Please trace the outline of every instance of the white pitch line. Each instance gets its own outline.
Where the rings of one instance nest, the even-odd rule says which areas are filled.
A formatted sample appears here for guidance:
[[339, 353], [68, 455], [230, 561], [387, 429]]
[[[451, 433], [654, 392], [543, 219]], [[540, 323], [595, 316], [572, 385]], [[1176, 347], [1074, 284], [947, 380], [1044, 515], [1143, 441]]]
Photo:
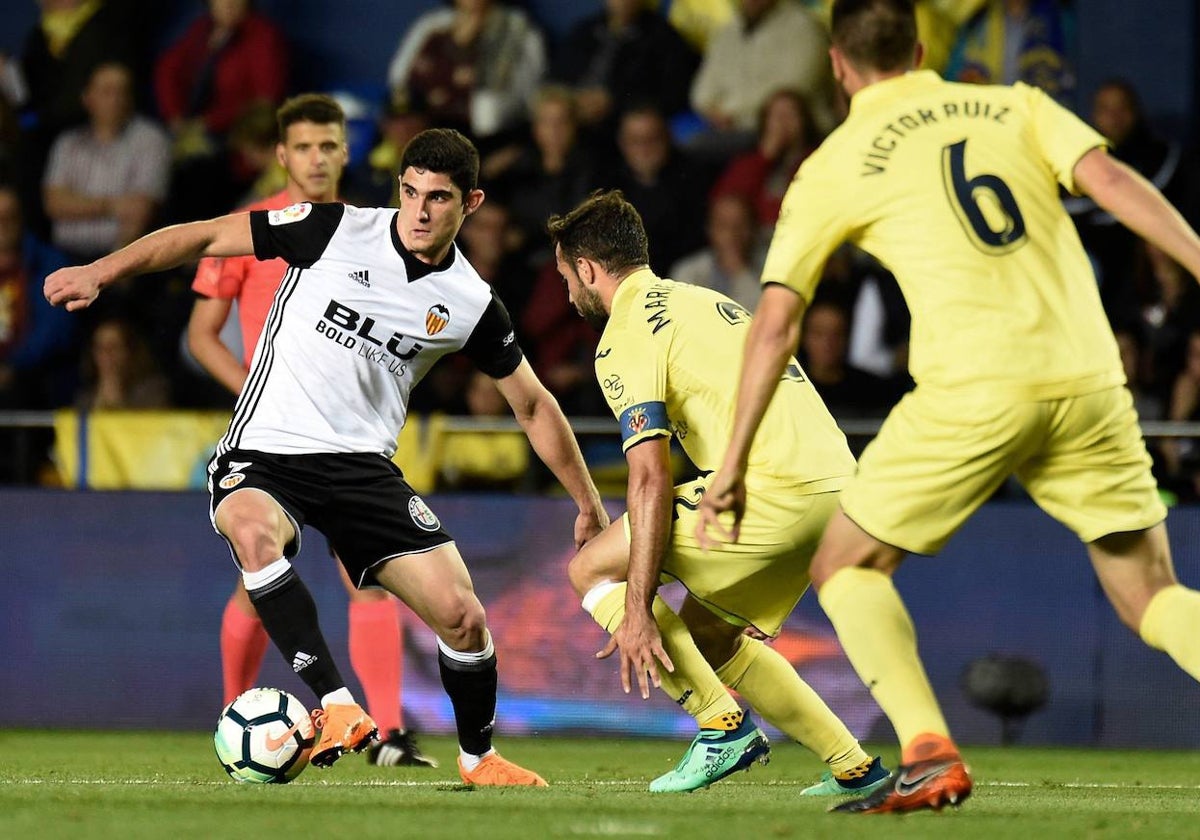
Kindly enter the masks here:
[[[74, 778], [70, 779], [16, 779], [0, 780], [0, 785], [92, 786], [227, 786], [240, 784], [227, 780], [135, 779]], [[976, 781], [975, 786], [1005, 788], [1047, 788], [1137, 790], [1160, 791], [1174, 790], [1193, 791], [1200, 790], [1200, 784], [1144, 784], [1110, 783], [991, 781]], [[366, 779], [341, 781], [315, 780], [295, 785], [299, 787], [314, 786], [342, 788], [452, 788], [465, 787], [461, 783], [451, 780], [429, 780], [423, 781]], [[643, 780], [597, 780], [589, 781], [554, 782], [552, 786], [562, 788], [617, 787], [640, 788], [648, 783]], [[720, 787], [799, 788], [806, 786], [805, 782], [766, 781], [762, 782], [726, 780], [719, 783]], [[243, 783], [252, 788], [252, 783]]]

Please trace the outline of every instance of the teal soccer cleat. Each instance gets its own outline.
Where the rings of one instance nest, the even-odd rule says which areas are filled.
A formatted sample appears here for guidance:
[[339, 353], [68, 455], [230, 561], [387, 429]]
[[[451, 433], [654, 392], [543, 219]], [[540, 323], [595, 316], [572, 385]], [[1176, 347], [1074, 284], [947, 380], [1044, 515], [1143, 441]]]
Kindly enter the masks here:
[[861, 777], [848, 784], [836, 779], [830, 771], [825, 772], [819, 782], [800, 791], [800, 796], [868, 796], [886, 783], [890, 774], [879, 757], [875, 757], [866, 773]]
[[650, 792], [687, 792], [706, 787], [740, 770], [748, 769], [755, 761], [765, 765], [769, 760], [769, 742], [766, 736], [747, 715], [736, 730], [726, 731], [705, 729], [700, 731], [677, 766], [670, 772], [652, 781], [649, 787]]

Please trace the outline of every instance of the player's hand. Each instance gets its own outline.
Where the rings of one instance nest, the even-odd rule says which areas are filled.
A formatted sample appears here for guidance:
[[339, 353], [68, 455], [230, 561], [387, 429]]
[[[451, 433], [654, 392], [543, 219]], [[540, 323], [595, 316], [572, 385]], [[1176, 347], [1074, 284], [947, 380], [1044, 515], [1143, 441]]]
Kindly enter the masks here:
[[674, 665], [663, 647], [659, 629], [652, 615], [628, 613], [615, 630], [606, 646], [595, 655], [597, 659], [607, 658], [619, 649], [620, 655], [620, 675], [622, 688], [626, 694], [630, 693], [632, 685], [631, 674], [635, 674], [642, 699], [649, 699], [651, 685], [658, 688], [661, 684], [658, 668], [660, 664], [669, 672], [674, 672]]
[[580, 511], [575, 521], [574, 532], [575, 547], [578, 551], [585, 544], [608, 528], [610, 522], [608, 512], [601, 506], [594, 510]]
[[[745, 513], [746, 501], [746, 491], [743, 474], [723, 469], [717, 472], [701, 499], [699, 509], [700, 517], [696, 527], [695, 535], [699, 544], [704, 551], [718, 547], [721, 542], [737, 542], [740, 534], [740, 526]], [[733, 513], [731, 527], [726, 528], [718, 518], [724, 513]], [[714, 539], [707, 531], [711, 527], [719, 539]]]
[[99, 272], [91, 265], [62, 268], [50, 274], [45, 280], [43, 290], [46, 300], [54, 306], [64, 305], [68, 311], [75, 311], [89, 306], [98, 296], [101, 286]]

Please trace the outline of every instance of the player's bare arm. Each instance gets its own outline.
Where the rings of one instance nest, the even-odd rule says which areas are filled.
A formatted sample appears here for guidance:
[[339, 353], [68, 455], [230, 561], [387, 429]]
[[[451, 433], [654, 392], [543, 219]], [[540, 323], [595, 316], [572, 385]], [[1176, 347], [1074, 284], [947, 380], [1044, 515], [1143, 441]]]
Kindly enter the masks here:
[[73, 311], [87, 307], [95, 300], [102, 288], [125, 278], [166, 269], [207, 256], [241, 256], [254, 254], [248, 213], [238, 213], [212, 219], [171, 226], [150, 233], [115, 252], [86, 265], [61, 269], [48, 276], [44, 285], [44, 297], [53, 305], [65, 305], [68, 310]]
[[1076, 163], [1073, 174], [1078, 187], [1131, 230], [1156, 245], [1186, 268], [1195, 277], [1200, 279], [1200, 238], [1174, 207], [1163, 196], [1161, 192], [1136, 171], [1098, 148], [1088, 152]]
[[579, 511], [574, 530], [576, 549], [598, 535], [609, 525], [609, 518], [597, 489], [590, 475], [570, 425], [554, 397], [539, 380], [526, 359], [522, 361], [513, 373], [496, 381], [497, 386], [509, 404], [538, 456], [550, 469], [578, 506]]
[[241, 362], [221, 340], [220, 335], [232, 308], [231, 299], [201, 297], [195, 301], [187, 328], [187, 339], [189, 351], [209, 374], [235, 395], [240, 393], [247, 377], [247, 371]]
[[673, 483], [670, 465], [669, 437], [661, 436], [640, 441], [626, 451], [630, 472], [627, 493], [627, 503], [631, 536], [627, 576], [625, 614], [606, 646], [597, 654], [597, 658], [606, 658], [619, 650], [621, 685], [626, 694], [630, 692], [634, 674], [643, 700], [650, 697], [650, 683], [660, 687], [659, 665], [674, 672], [674, 666], [662, 645], [661, 635], [652, 611], [670, 534], [673, 493]]
[[[754, 315], [746, 340], [746, 348], [739, 380], [732, 437], [722, 464], [702, 497], [696, 535], [701, 546], [708, 549], [718, 544], [708, 533], [710, 526], [721, 540], [737, 541], [746, 503], [745, 472], [752, 443], [788, 362], [798, 346], [800, 320], [805, 307], [803, 297], [781, 284], [768, 284], [764, 289]], [[719, 520], [719, 515], [726, 512], [733, 513], [733, 523], [727, 529]]]

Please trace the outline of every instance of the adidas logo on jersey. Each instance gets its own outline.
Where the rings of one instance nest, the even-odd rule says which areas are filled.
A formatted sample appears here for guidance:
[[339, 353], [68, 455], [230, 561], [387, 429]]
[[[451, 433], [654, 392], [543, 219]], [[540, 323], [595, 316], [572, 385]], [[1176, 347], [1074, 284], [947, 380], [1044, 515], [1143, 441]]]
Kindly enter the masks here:
[[317, 656], [300, 651], [295, 654], [292, 663], [293, 671], [298, 673], [313, 663], [317, 660]]
[[369, 271], [365, 269], [348, 272], [348, 277], [361, 285], [370, 288], [369, 275]]

